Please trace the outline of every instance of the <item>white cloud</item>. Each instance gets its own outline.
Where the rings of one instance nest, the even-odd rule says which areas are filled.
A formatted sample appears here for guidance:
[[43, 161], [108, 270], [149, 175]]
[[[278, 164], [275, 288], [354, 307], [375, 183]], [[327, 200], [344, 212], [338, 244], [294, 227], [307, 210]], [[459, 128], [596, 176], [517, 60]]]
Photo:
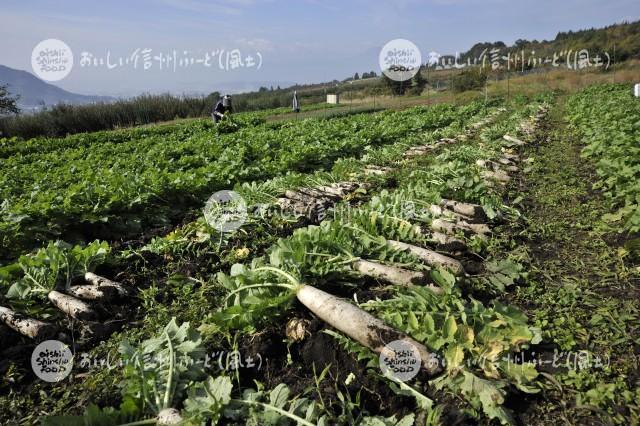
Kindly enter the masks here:
[[241, 15], [246, 8], [255, 6], [261, 3], [269, 3], [273, 0], [196, 0], [159, 0], [161, 4], [177, 9], [191, 12], [204, 13], [220, 13], [230, 15]]
[[252, 0], [239, 0], [219, 2], [205, 2], [198, 0], [160, 0], [161, 3], [165, 5], [173, 8], [191, 12], [206, 13], [222, 13], [230, 15], [237, 15], [241, 14], [242, 10], [239, 6], [246, 6], [246, 3]]
[[262, 38], [254, 38], [248, 39], [244, 38], [236, 39], [236, 43], [241, 47], [244, 47], [252, 49], [263, 52], [266, 51], [270, 52], [275, 50], [275, 44], [269, 40]]

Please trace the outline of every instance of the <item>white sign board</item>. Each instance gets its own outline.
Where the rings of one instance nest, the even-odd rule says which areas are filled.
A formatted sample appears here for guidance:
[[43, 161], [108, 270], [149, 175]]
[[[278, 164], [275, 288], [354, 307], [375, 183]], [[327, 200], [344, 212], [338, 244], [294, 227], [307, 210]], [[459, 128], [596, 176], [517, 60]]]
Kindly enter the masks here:
[[635, 84], [634, 89], [634, 93], [635, 97], [640, 97], [640, 84]]

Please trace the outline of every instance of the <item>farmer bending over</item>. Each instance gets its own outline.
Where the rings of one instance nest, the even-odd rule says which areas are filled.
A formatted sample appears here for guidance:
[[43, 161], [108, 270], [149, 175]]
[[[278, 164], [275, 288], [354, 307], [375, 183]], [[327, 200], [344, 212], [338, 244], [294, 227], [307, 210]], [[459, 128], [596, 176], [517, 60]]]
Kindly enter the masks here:
[[231, 97], [228, 95], [223, 96], [215, 105], [212, 113], [212, 117], [215, 123], [219, 122], [223, 118], [227, 112], [230, 113], [232, 112]]

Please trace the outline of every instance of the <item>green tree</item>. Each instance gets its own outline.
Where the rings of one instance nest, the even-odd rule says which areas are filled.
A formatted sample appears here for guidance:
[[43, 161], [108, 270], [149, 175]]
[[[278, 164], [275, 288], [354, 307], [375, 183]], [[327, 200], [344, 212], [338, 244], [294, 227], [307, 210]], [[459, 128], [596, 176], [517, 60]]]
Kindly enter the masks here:
[[356, 72], [353, 78], [353, 80], [359, 80], [360, 78], [359, 74]]
[[212, 92], [207, 96], [207, 102], [217, 102], [221, 97], [222, 96], [220, 92], [216, 91]]
[[410, 81], [406, 81], [402, 82], [391, 79], [387, 75], [383, 73], [382, 75], [383, 79], [383, 85], [390, 91], [392, 95], [401, 96], [399, 95], [404, 95], [406, 90], [410, 87], [411, 83]]
[[488, 77], [486, 72], [479, 67], [467, 69], [459, 74], [455, 75], [452, 79], [453, 91], [458, 93], [470, 90], [479, 89], [483, 87]]
[[8, 89], [8, 85], [0, 85], [0, 115], [9, 114], [17, 114], [21, 112], [17, 105], [17, 101], [19, 98], [19, 96], [14, 96], [9, 93]]
[[423, 66], [420, 69], [412, 79], [409, 85], [408, 93], [411, 95], [415, 95], [417, 96], [421, 94], [425, 87], [427, 83], [427, 81], [422, 74]]

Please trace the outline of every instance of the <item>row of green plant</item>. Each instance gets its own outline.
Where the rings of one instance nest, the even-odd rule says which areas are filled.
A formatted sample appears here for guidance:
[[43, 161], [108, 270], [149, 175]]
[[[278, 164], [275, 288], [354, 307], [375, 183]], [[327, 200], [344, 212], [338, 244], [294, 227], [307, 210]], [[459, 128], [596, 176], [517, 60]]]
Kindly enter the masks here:
[[[382, 184], [385, 179], [364, 175], [362, 171], [365, 164], [389, 164], [402, 159], [405, 151], [414, 144], [416, 136], [422, 144], [431, 143], [442, 137], [450, 137], [461, 133], [470, 123], [486, 116], [487, 112], [495, 112], [494, 108], [486, 108], [477, 102], [458, 109], [456, 120], [445, 127], [399, 140], [394, 144], [368, 149], [361, 159], [339, 159], [330, 172], [321, 171], [309, 174], [292, 173], [260, 183], [255, 182], [240, 184], [235, 188], [245, 199], [249, 206], [249, 217], [243, 228], [243, 236], [250, 232], [252, 244], [257, 244], [263, 239], [262, 234], [268, 235], [298, 222], [295, 218], [279, 214], [266, 214], [278, 196], [286, 190], [304, 186], [314, 186], [352, 179], [357, 175], [357, 179], [375, 186]], [[30, 255], [22, 255], [17, 262], [0, 268], [0, 284], [3, 288], [2, 304], [34, 317], [54, 321], [61, 319], [60, 312], [51, 307], [46, 299], [48, 291], [68, 286], [71, 281], [83, 275], [105, 260], [102, 252], [110, 250], [106, 242], [95, 242], [86, 247], [73, 246], [58, 240]], [[164, 237], [155, 237], [143, 250], [179, 259], [176, 263], [199, 262], [200, 252], [211, 258], [212, 253], [238, 259], [248, 256], [254, 250], [245, 249], [233, 250], [232, 247], [244, 239], [232, 238], [221, 245], [221, 238], [226, 238], [207, 224], [201, 216], [197, 221], [182, 226]], [[117, 256], [121, 264], [125, 264], [138, 257], [140, 252], [135, 250], [126, 250]], [[114, 257], [110, 262], [118, 261]], [[67, 267], [67, 261], [73, 267]]]
[[[330, 170], [322, 170], [310, 173], [290, 173], [260, 182], [245, 182], [236, 184], [233, 188], [247, 203], [248, 216], [242, 228], [243, 232], [253, 234], [263, 227], [271, 227], [276, 228], [284, 222], [295, 223], [296, 219], [276, 207], [277, 199], [287, 191], [303, 187], [314, 187], [348, 181], [355, 181], [372, 187], [369, 191], [360, 188], [354, 196], [367, 196], [367, 192], [379, 190], [385, 186], [388, 178], [364, 173], [365, 165], [386, 166], [403, 161], [405, 152], [417, 144], [431, 144], [442, 138], [451, 138], [468, 130], [470, 125], [486, 117], [490, 113], [497, 114], [496, 104], [485, 105], [479, 102], [473, 102], [458, 109], [455, 118], [447, 125], [436, 129], [414, 134], [399, 138], [392, 144], [375, 147], [365, 147], [360, 159], [355, 157], [338, 159]], [[178, 227], [165, 236], [155, 238], [141, 250], [164, 255], [181, 256], [190, 251], [202, 250], [204, 245], [209, 250], [217, 248], [224, 235], [220, 235], [207, 224], [202, 214], [197, 220]]]
[[[269, 109], [263, 109], [255, 111], [249, 112], [244, 112], [241, 114], [255, 114], [263, 117], [278, 116], [288, 114], [295, 112], [291, 107], [285, 106], [286, 107], [281, 107]], [[330, 104], [323, 102], [318, 103], [304, 104], [299, 106], [299, 112], [309, 112], [327, 109], [328, 110], [335, 108], [339, 106], [338, 104]]]
[[39, 140], [28, 145], [24, 152], [13, 153], [2, 161], [0, 179], [1, 218], [0, 223], [0, 258], [8, 258], [44, 241], [54, 239], [77, 240], [97, 238], [110, 239], [143, 232], [151, 226], [163, 226], [192, 208], [199, 206], [215, 191], [228, 188], [239, 182], [261, 180], [291, 172], [305, 172], [328, 168], [340, 157], [359, 156], [370, 147], [389, 144], [401, 137], [442, 127], [456, 120], [462, 109], [447, 105], [429, 108], [419, 107], [404, 111], [363, 114], [328, 120], [306, 120], [242, 126], [229, 122], [222, 126], [238, 127], [227, 133], [205, 121], [166, 127], [77, 135], [62, 139]]
[[[488, 259], [487, 273], [470, 279], [457, 278], [446, 270], [428, 267], [407, 253], [397, 251], [386, 244], [387, 239], [394, 238], [425, 246], [431, 243], [415, 225], [427, 226], [432, 218], [427, 207], [442, 196], [484, 204], [487, 214], [507, 216], [516, 213], [502, 204], [497, 189], [486, 185], [481, 175], [482, 170], [474, 164], [477, 159], [495, 158], [501, 152], [499, 138], [531, 109], [527, 108], [483, 133], [483, 145], [465, 145], [445, 150], [433, 159], [419, 162], [398, 174], [400, 186], [396, 191], [384, 191], [364, 205], [353, 208], [337, 206], [331, 219], [318, 226], [303, 228], [272, 246], [265, 256], [232, 267], [230, 274], [218, 274], [218, 284], [227, 291], [227, 306], [205, 319], [199, 329], [209, 340], [212, 334], [259, 331], [270, 323], [282, 323], [281, 319], [291, 308], [300, 309], [294, 302], [296, 294], [305, 284], [350, 293], [365, 284], [349, 266], [355, 259], [366, 258], [427, 272], [444, 293], [437, 295], [425, 286], [386, 287], [381, 294], [386, 295], [359, 306], [442, 355], [446, 368], [442, 375], [427, 382], [398, 383], [377, 373], [377, 355], [342, 334], [326, 331], [368, 366], [367, 374], [376, 375], [399, 393], [415, 399], [419, 412], [427, 412], [429, 424], [437, 424], [444, 411], [433, 401], [450, 393], [462, 402], [462, 409], [470, 418], [495, 418], [506, 425], [514, 421], [504, 404], [507, 394], [516, 391], [534, 394], [540, 390], [538, 373], [531, 363], [516, 363], [504, 357], [540, 341], [540, 331], [528, 324], [525, 316], [515, 309], [495, 301], [488, 306], [461, 291], [463, 287], [491, 288], [498, 295], [522, 276], [522, 270], [510, 260]], [[259, 383], [254, 389], [233, 386], [233, 378], [207, 376], [198, 370], [202, 338], [185, 324], [180, 327], [171, 322], [159, 335], [138, 345], [123, 344], [121, 349], [126, 365], [122, 403], [119, 409], [90, 407], [82, 418], [61, 417], [45, 420], [50, 424], [120, 424], [126, 422], [151, 425], [168, 414], [192, 424], [221, 421], [239, 424], [326, 424], [412, 425], [416, 416], [411, 414], [402, 419], [371, 417], [344, 398], [345, 408], [342, 413], [327, 411], [318, 398], [311, 395], [292, 395], [284, 383], [267, 392]], [[485, 254], [486, 242], [469, 242], [474, 251]], [[417, 210], [402, 208], [407, 203], [417, 206]], [[150, 357], [160, 362], [145, 363]]]
[[[291, 173], [264, 181], [239, 184], [234, 188], [244, 199], [248, 205], [248, 216], [242, 230], [244, 234], [251, 233], [253, 241], [260, 240], [265, 228], [272, 229], [297, 223], [297, 219], [283, 211], [276, 215], [269, 213], [278, 197], [287, 190], [305, 186], [315, 186], [353, 179], [357, 174], [357, 179], [377, 187], [384, 183], [384, 179], [363, 174], [364, 164], [375, 164], [382, 165], [401, 160], [405, 151], [414, 144], [416, 136], [423, 144], [432, 143], [442, 137], [450, 137], [463, 131], [472, 121], [485, 117], [488, 111], [495, 112], [494, 108], [487, 109], [478, 102], [459, 108], [455, 120], [447, 126], [397, 141], [393, 144], [368, 149], [360, 159], [352, 158], [339, 159], [330, 171], [321, 171], [310, 173]], [[55, 310], [46, 307], [46, 294], [57, 287], [64, 288], [74, 279], [83, 276], [85, 272], [92, 272], [95, 266], [105, 261], [104, 252], [110, 252], [109, 243], [97, 241], [87, 246], [73, 246], [62, 241], [53, 242], [32, 254], [21, 256], [18, 261], [0, 268], [0, 284], [4, 286], [6, 303], [13, 308], [37, 317], [55, 316]], [[222, 253], [236, 243], [234, 236], [222, 235], [213, 229], [201, 215], [197, 220], [176, 228], [166, 236], [156, 237], [148, 244], [137, 250], [126, 250], [119, 253], [118, 258], [109, 259], [111, 263], [125, 263], [145, 251], [187, 260], [195, 253], [206, 251], [208, 257], [213, 252]], [[73, 267], [67, 267], [67, 259], [76, 259], [69, 262]], [[221, 246], [221, 238], [228, 240]]]
[[201, 133], [206, 130], [214, 130], [218, 133], [231, 133], [239, 128], [257, 126], [266, 122], [264, 113], [260, 112], [253, 113], [242, 113], [233, 115], [223, 126], [214, 126], [211, 120], [192, 120], [108, 131], [101, 131], [71, 135], [63, 138], [51, 137], [38, 137], [26, 140], [22, 140], [18, 138], [0, 138], [0, 158], [5, 159], [17, 155], [41, 154], [75, 148], [88, 147], [102, 142], [115, 144], [129, 142], [143, 138], [159, 136], [175, 135], [180, 138], [184, 138]]
[[[0, 137], [27, 139], [38, 137], [61, 137], [72, 134], [116, 129], [185, 118], [196, 118], [209, 117], [220, 95], [215, 92], [208, 96], [179, 97], [168, 94], [158, 95], [143, 95], [128, 99], [119, 100], [109, 103], [101, 103], [85, 105], [57, 104], [35, 113], [8, 116], [0, 118]], [[283, 114], [292, 111], [290, 107], [292, 96], [289, 92], [281, 92], [276, 102], [264, 102], [257, 96], [238, 95], [234, 100], [234, 111], [241, 112], [259, 111], [263, 116]], [[324, 102], [321, 96], [307, 97], [301, 96], [301, 111], [309, 111], [333, 106], [317, 102]]]
[[552, 424], [563, 417], [575, 424], [595, 423], [625, 425], [638, 424], [640, 420], [640, 386], [637, 380], [638, 364], [637, 349], [640, 344], [640, 306], [637, 302], [636, 283], [640, 277], [639, 256], [628, 243], [621, 247], [617, 227], [602, 226], [602, 216], [612, 211], [603, 191], [594, 191], [591, 186], [599, 180], [595, 171], [597, 158], [581, 158], [582, 138], [567, 126], [565, 105], [561, 99], [551, 112], [541, 143], [526, 148], [522, 155], [533, 159], [525, 171], [525, 188], [513, 186], [509, 196], [526, 214], [526, 227], [516, 224], [508, 230], [514, 240], [520, 242], [514, 248], [522, 258], [531, 263], [529, 278], [512, 292], [510, 301], [530, 313], [532, 322], [542, 329], [544, 344], [532, 354], [544, 371], [553, 372], [554, 383], [549, 382], [543, 398], [531, 405], [523, 420], [524, 424]]
[[[86, 248], [71, 247], [63, 243], [55, 243], [33, 255], [23, 256], [18, 263], [9, 266], [0, 270], [1, 280], [8, 290], [8, 299], [1, 302], [30, 315], [51, 321], [59, 318], [60, 314], [53, 309], [47, 308], [46, 293], [57, 285], [61, 286], [104, 261], [103, 250], [109, 250], [105, 244], [97, 242]], [[249, 184], [241, 185], [237, 188], [252, 203], [273, 201], [274, 196], [286, 189], [321, 183], [327, 183], [353, 177], [352, 173], [360, 171], [367, 162], [381, 165], [402, 159], [402, 153], [418, 139], [420, 143], [430, 143], [441, 137], [448, 137], [460, 133], [472, 118], [479, 119], [488, 112], [478, 103], [461, 109], [457, 119], [447, 127], [431, 132], [415, 135], [416, 138], [401, 138], [396, 145], [384, 146], [374, 149], [367, 150], [362, 160], [348, 159], [339, 160], [331, 173], [321, 172], [308, 175], [297, 173], [273, 179], [261, 184]], [[206, 256], [216, 258], [226, 252], [231, 252], [238, 259], [247, 256], [250, 252], [247, 248], [233, 249], [242, 239], [221, 247], [217, 246], [217, 239], [204, 223], [200, 223], [192, 233], [192, 226], [178, 237], [173, 233], [151, 245], [152, 249], [169, 256], [179, 256], [174, 263], [191, 262], [198, 262], [197, 256]], [[263, 239], [260, 226], [278, 226], [274, 223], [249, 225], [250, 242], [255, 243], [257, 239]], [[152, 309], [153, 315], [145, 315], [145, 323], [154, 324], [153, 317], [162, 315], [167, 309], [153, 304]], [[134, 252], [127, 251], [117, 255], [122, 263], [130, 263], [136, 260], [140, 255]], [[197, 255], [186, 250], [181, 241], [187, 241], [187, 245], [193, 245], [197, 240], [201, 242], [198, 248], [207, 253]], [[366, 424], [396, 424], [396, 420], [388, 419], [383, 423], [379, 423], [384, 419], [368, 418]], [[90, 408], [87, 415], [96, 415], [96, 409]], [[410, 415], [405, 421], [408, 425], [414, 422]], [[33, 274], [33, 268], [40, 268], [41, 274]], [[73, 425], [67, 417], [62, 421]], [[47, 271], [45, 265], [50, 265], [52, 269]], [[138, 280], [147, 282], [151, 277]], [[357, 406], [353, 405], [350, 410], [356, 410]], [[350, 423], [345, 416], [344, 423]], [[72, 268], [67, 268], [66, 264], [71, 264]], [[348, 412], [348, 416], [358, 416]], [[261, 415], [259, 411], [252, 416]], [[272, 231], [264, 230], [267, 235]], [[139, 268], [132, 265], [133, 270]], [[185, 313], [181, 309], [180, 316]], [[134, 336], [141, 335], [137, 331]]]
[[593, 86], [571, 97], [567, 102], [568, 117], [573, 127], [583, 139], [585, 146], [582, 152], [585, 157], [594, 160], [600, 181], [595, 187], [603, 190], [607, 199], [616, 210], [604, 216], [604, 221], [612, 224], [622, 231], [636, 232], [640, 231], [640, 147], [637, 142], [640, 138], [640, 124], [637, 119], [640, 114], [640, 102], [633, 95], [631, 86], [622, 84]]
[[[509, 362], [509, 355], [541, 340], [539, 330], [527, 324], [526, 317], [516, 309], [494, 301], [489, 307], [477, 300], [463, 296], [462, 287], [474, 287], [498, 295], [522, 276], [521, 268], [509, 260], [488, 258], [485, 273], [470, 279], [457, 278], [446, 270], [426, 266], [410, 254], [393, 248], [387, 241], [395, 239], [421, 246], [434, 245], [423, 231], [433, 218], [427, 206], [443, 197], [481, 203], [490, 217], [501, 211], [506, 216], [514, 212], [502, 205], [499, 193], [485, 184], [480, 168], [474, 165], [477, 159], [494, 159], [498, 156], [501, 136], [521, 116], [521, 112], [505, 123], [495, 126], [483, 134], [484, 146], [470, 145], [447, 149], [422, 167], [410, 168], [397, 191], [384, 192], [359, 208], [337, 208], [331, 218], [320, 225], [299, 229], [290, 237], [282, 239], [261, 258], [254, 258], [250, 264], [236, 264], [228, 274], [218, 274], [218, 282], [230, 292], [227, 297], [229, 306], [208, 318], [200, 329], [210, 331], [226, 327], [250, 333], [258, 331], [267, 323], [278, 320], [292, 305], [305, 284], [329, 291], [356, 292], [365, 283], [353, 264], [363, 259], [429, 273], [432, 281], [445, 291], [438, 295], [428, 288], [419, 286], [392, 286], [385, 289], [386, 296], [360, 305], [364, 309], [432, 349], [442, 354], [446, 368], [445, 374], [413, 390], [422, 409], [431, 410], [433, 402], [421, 393], [429, 387], [433, 396], [438, 391], [451, 392], [465, 401], [467, 415], [478, 418], [494, 418], [505, 424], [514, 422], [510, 411], [503, 406], [509, 387], [514, 387], [525, 393], [536, 393], [540, 390], [535, 381], [538, 376], [534, 364]], [[369, 360], [372, 368], [377, 366], [375, 354], [343, 335], [329, 332], [360, 359]], [[473, 237], [467, 244], [481, 254], [486, 243]], [[336, 321], [356, 322], [358, 318], [342, 318]], [[407, 203], [418, 209], [405, 209]]]

